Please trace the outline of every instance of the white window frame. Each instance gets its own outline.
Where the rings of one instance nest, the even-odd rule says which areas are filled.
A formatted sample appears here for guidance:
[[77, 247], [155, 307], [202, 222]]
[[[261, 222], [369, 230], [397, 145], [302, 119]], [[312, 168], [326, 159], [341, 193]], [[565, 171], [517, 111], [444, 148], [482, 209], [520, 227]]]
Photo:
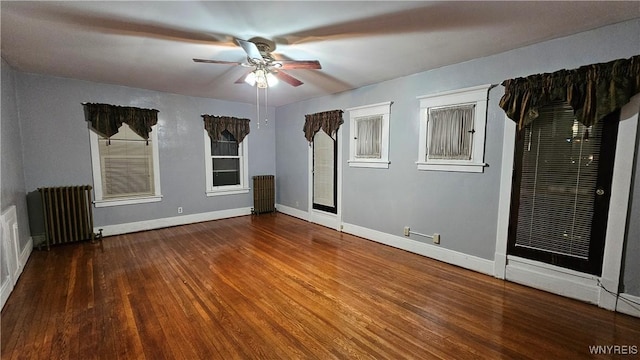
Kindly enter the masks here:
[[239, 143], [240, 173], [240, 185], [213, 186], [213, 168], [211, 150], [211, 139], [206, 129], [203, 130], [204, 138], [204, 147], [206, 190], [206, 196], [213, 196], [230, 195], [241, 194], [245, 194], [249, 192], [248, 165], [248, 141], [249, 135], [246, 135], [244, 139]]
[[[393, 102], [392, 101], [350, 108], [345, 110], [349, 112], [350, 132], [350, 139], [349, 143], [350, 153], [348, 163], [350, 167], [381, 168], [389, 168], [390, 162], [388, 158], [389, 148], [389, 132], [390, 108]], [[370, 116], [382, 116], [380, 136], [380, 158], [358, 157], [356, 153], [358, 139], [356, 138], [357, 130], [357, 119]]]
[[[158, 140], [158, 134], [157, 125], [154, 125], [149, 135], [152, 149], [153, 168], [154, 178], [154, 195], [150, 196], [128, 197], [105, 199], [102, 186], [102, 177], [101, 160], [99, 150], [99, 144], [100, 136], [95, 132], [89, 129], [92, 164], [93, 182], [93, 187], [95, 199], [93, 202], [96, 208], [113, 206], [137, 204], [154, 202], [158, 202], [162, 200], [160, 184], [159, 159]], [[125, 124], [121, 126], [129, 126]]]
[[[418, 161], [416, 162], [418, 170], [448, 171], [459, 172], [483, 172], [486, 163], [484, 163], [484, 150], [488, 95], [491, 84], [486, 84], [462, 89], [417, 97], [420, 102], [420, 123]], [[428, 130], [429, 110], [435, 108], [452, 107], [462, 105], [474, 105], [475, 112], [474, 117], [474, 130], [471, 155], [471, 159], [467, 160], [441, 159], [429, 159], [427, 155], [427, 151], [429, 139]]]

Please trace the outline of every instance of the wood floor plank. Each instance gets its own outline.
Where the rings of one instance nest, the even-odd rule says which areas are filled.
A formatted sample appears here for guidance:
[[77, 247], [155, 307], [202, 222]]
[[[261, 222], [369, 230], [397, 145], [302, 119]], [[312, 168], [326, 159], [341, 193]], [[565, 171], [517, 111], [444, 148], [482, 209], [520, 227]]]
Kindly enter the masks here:
[[1, 314], [1, 359], [417, 359], [493, 359], [590, 358], [589, 345], [640, 345], [640, 319], [600, 309], [594, 306], [507, 282], [279, 214], [275, 216], [248, 216], [104, 238], [104, 252], [98, 246], [86, 243], [53, 247], [50, 252], [35, 250]]

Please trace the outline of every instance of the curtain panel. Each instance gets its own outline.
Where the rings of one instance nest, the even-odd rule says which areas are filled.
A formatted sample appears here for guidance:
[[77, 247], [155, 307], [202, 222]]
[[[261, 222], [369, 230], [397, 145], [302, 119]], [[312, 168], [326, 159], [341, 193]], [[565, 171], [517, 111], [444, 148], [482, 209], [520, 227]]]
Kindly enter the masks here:
[[572, 70], [561, 70], [556, 72], [533, 75], [523, 78], [505, 80], [502, 84], [505, 88], [505, 93], [500, 102], [500, 107], [506, 112], [507, 116], [516, 122], [520, 130], [540, 116], [538, 109], [555, 101], [565, 101], [572, 107], [577, 120], [586, 126], [592, 126], [608, 114], [622, 107], [636, 94], [640, 91], [640, 54], [628, 59], [620, 59], [604, 63], [588, 65]]
[[341, 110], [333, 110], [329, 111], [305, 115], [305, 123], [303, 129], [305, 136], [309, 143], [313, 142], [314, 135], [321, 129], [327, 134], [333, 138], [340, 125], [344, 122], [342, 117], [343, 111]]
[[90, 123], [91, 129], [103, 137], [109, 138], [118, 132], [118, 130], [123, 123], [127, 124], [135, 133], [146, 140], [150, 139], [148, 134], [152, 131], [151, 127], [157, 124], [157, 118], [158, 110], [152, 109], [146, 109], [97, 103], [83, 103], [86, 121]]
[[245, 137], [250, 131], [250, 119], [238, 118], [226, 116], [213, 116], [204, 114], [202, 116], [204, 120], [204, 126], [211, 139], [216, 140], [222, 140], [221, 135], [225, 130], [232, 134], [238, 143], [241, 143]]

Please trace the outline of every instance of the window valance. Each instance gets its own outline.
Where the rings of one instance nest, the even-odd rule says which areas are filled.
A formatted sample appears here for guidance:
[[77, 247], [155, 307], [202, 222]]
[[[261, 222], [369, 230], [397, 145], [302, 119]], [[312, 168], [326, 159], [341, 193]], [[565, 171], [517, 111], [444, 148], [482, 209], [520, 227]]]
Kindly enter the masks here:
[[321, 129], [332, 138], [340, 126], [344, 122], [342, 116], [344, 110], [332, 110], [329, 111], [305, 115], [305, 122], [303, 130], [305, 134], [306, 139], [311, 143], [315, 134]]
[[237, 142], [241, 143], [245, 136], [249, 134], [250, 130], [250, 120], [248, 119], [225, 116], [213, 116], [204, 114], [202, 116], [204, 120], [204, 125], [206, 130], [211, 138], [217, 140], [221, 140], [221, 133], [226, 130], [233, 135]]
[[108, 138], [116, 134], [123, 123], [127, 124], [136, 134], [147, 140], [149, 139], [149, 134], [152, 130], [151, 127], [157, 124], [157, 118], [158, 110], [152, 109], [146, 109], [97, 103], [83, 103], [86, 121], [90, 123], [91, 128], [100, 135]]
[[640, 91], [640, 55], [626, 59], [620, 59], [609, 62], [589, 65], [572, 70], [561, 70], [556, 72], [533, 75], [527, 77], [505, 80], [502, 84], [505, 88], [505, 93], [500, 102], [500, 107], [505, 110], [507, 116], [518, 123], [518, 129], [525, 127], [539, 116], [538, 109], [555, 101], [565, 101], [572, 107], [577, 120], [586, 126], [594, 125], [606, 115], [622, 107], [636, 94]]

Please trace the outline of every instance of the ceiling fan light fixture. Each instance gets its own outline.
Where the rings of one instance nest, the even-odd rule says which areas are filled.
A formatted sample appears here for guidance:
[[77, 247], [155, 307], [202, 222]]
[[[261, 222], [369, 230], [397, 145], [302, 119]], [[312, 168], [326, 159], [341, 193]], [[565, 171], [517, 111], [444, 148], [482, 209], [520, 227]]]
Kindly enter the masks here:
[[251, 72], [246, 76], [244, 81], [251, 86], [254, 86], [256, 83], [256, 76], [255, 72]]
[[272, 87], [278, 84], [279, 82], [279, 81], [275, 75], [273, 73], [269, 72], [268, 72], [266, 76], [266, 80], [269, 87]]

